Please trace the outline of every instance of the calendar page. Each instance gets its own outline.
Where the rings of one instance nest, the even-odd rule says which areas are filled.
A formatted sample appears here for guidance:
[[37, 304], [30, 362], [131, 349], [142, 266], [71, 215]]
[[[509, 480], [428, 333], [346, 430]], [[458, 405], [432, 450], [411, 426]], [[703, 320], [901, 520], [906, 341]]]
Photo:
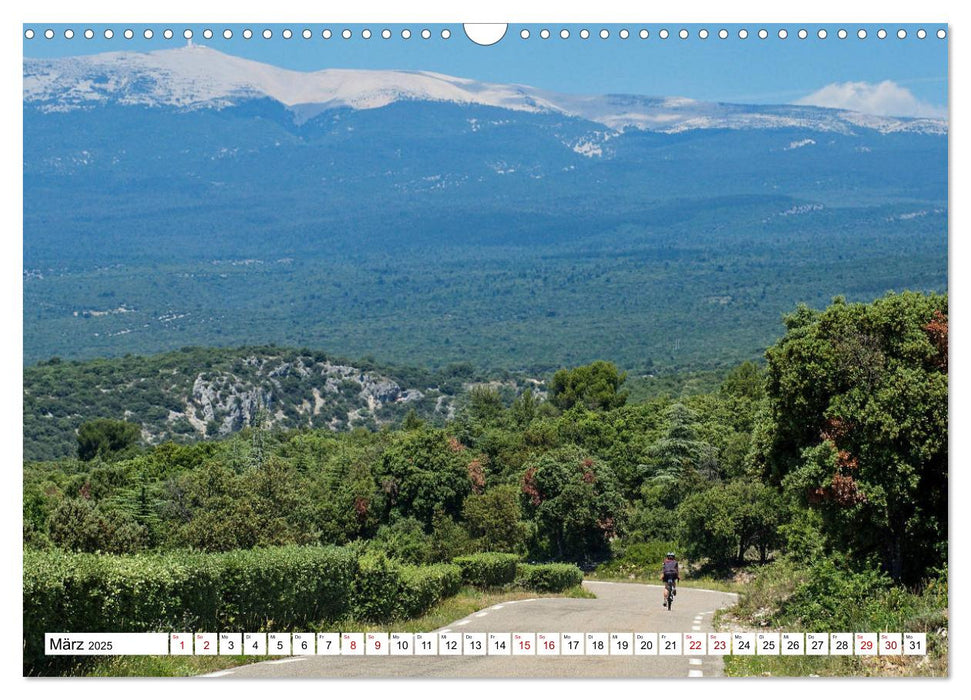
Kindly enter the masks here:
[[260, 679], [509, 678], [948, 677], [948, 57], [951, 28], [940, 14], [915, 22], [651, 21], [648, 10], [624, 20], [482, 24], [418, 21], [327, 22], [326, 8], [288, 22], [25, 21], [22, 26], [23, 202], [23, 675]]

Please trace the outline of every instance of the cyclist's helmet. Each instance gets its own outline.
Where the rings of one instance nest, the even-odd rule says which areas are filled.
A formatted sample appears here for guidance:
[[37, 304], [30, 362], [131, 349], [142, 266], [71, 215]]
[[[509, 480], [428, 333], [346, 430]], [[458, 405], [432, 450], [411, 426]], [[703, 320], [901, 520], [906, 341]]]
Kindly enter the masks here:
[[668, 552], [666, 555], [667, 558], [676, 558], [676, 556], [674, 552]]

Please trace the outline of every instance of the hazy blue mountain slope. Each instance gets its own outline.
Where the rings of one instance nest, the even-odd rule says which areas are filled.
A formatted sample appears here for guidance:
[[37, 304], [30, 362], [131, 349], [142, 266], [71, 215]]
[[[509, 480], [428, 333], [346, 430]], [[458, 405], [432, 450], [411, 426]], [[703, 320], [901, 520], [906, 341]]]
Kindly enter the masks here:
[[[781, 333], [780, 316], [801, 301], [823, 306], [836, 293], [870, 300], [890, 289], [946, 289], [947, 125], [929, 120], [895, 120], [807, 107], [726, 105], [612, 95], [584, 101], [516, 86], [489, 86], [444, 76], [368, 74], [359, 78], [374, 89], [333, 88], [331, 75], [314, 75], [304, 87], [291, 76], [211, 57], [217, 91], [196, 79], [210, 53], [142, 58], [116, 57], [81, 64], [29, 63], [25, 66], [24, 144], [24, 360], [160, 351], [190, 344], [232, 345], [274, 342], [430, 366], [469, 359], [484, 367], [543, 369], [605, 357], [631, 368], [708, 367], [756, 356]], [[388, 93], [385, 80], [404, 80], [411, 93]], [[635, 112], [637, 125], [615, 125], [624, 109]], [[658, 126], [659, 111], [673, 112], [679, 121]], [[328, 104], [283, 103], [309, 96]]]

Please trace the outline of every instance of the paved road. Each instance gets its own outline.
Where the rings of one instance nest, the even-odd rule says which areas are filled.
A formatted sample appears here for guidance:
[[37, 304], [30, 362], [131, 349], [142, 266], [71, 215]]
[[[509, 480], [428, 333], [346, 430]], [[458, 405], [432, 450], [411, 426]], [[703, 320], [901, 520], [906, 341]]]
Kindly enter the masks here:
[[[514, 656], [391, 656], [371, 657], [311, 656], [282, 658], [239, 667], [208, 675], [229, 678], [559, 678], [705, 677], [722, 675], [721, 656]], [[671, 612], [661, 607], [661, 586], [588, 581], [583, 584], [597, 595], [597, 599], [547, 598], [502, 603], [472, 614], [436, 631], [471, 632], [670, 632], [712, 631], [711, 622], [714, 611], [735, 602], [736, 594], [681, 588]]]

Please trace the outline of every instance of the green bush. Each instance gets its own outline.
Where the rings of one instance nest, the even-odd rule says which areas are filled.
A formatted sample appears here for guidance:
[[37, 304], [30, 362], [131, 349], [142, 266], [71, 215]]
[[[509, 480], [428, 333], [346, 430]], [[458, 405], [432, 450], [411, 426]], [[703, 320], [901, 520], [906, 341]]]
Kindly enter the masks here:
[[892, 583], [890, 577], [878, 569], [832, 557], [821, 560], [809, 567], [787, 559], [762, 568], [746, 587], [735, 613], [742, 619], [795, 630], [819, 631], [913, 631], [932, 632], [947, 626], [948, 596], [946, 574], [937, 573], [937, 577], [924, 582], [922, 588], [917, 592]]
[[403, 567], [401, 571], [401, 590], [399, 596], [401, 607], [401, 616], [405, 618], [416, 617], [422, 614], [442, 599], [456, 594], [461, 587], [462, 579], [460, 567], [452, 564], [438, 564], [429, 566], [413, 566]]
[[559, 592], [580, 585], [583, 579], [583, 572], [576, 566], [571, 564], [553, 563], [539, 565], [521, 564], [517, 565], [516, 583], [521, 587], [532, 590], [548, 592]]
[[27, 672], [43, 659], [44, 632], [144, 632], [153, 631], [285, 629], [341, 617], [348, 612], [357, 568], [356, 557], [339, 548], [283, 547], [221, 554], [173, 553], [162, 555], [119, 556], [25, 551], [23, 576], [24, 592], [24, 667]]
[[[59, 551], [26, 551], [24, 558], [24, 671], [29, 674], [52, 668], [59, 661], [43, 657], [44, 632], [78, 632], [223, 631], [288, 630], [351, 616], [362, 621], [382, 622], [419, 616], [445, 597], [456, 594], [463, 582], [463, 568], [458, 565], [404, 566], [379, 553], [359, 557], [352, 549], [291, 546], [210, 554], [177, 552], [160, 555], [99, 555]], [[482, 586], [513, 582], [517, 557], [508, 555], [477, 555], [471, 564]]]
[[362, 557], [354, 588], [352, 612], [356, 619], [373, 622], [380, 622], [417, 617], [444, 598], [455, 594], [462, 584], [461, 570], [457, 565], [442, 564], [426, 566], [407, 566], [398, 564], [379, 553]]
[[[738, 605], [733, 608], [731, 616], [748, 626], [767, 626], [795, 631], [923, 632], [928, 634], [929, 666], [922, 671], [922, 675], [938, 675], [935, 669], [946, 668], [948, 649], [948, 590], [946, 569], [926, 572], [931, 578], [924, 580], [918, 589], [896, 585], [872, 563], [849, 562], [841, 557], [831, 557], [807, 566], [788, 558], [783, 558], [759, 570], [754, 579], [747, 584]], [[786, 675], [794, 669], [785, 660], [773, 662], [766, 658], [754, 666], [734, 658], [728, 670], [731, 675], [761, 674]], [[859, 675], [864, 669], [858, 664], [851, 667], [821, 666], [816, 665], [802, 667], [824, 675]]]
[[337, 619], [345, 615], [351, 608], [350, 592], [358, 572], [358, 563], [352, 554], [342, 549], [288, 546], [276, 548], [234, 551], [214, 557], [222, 563], [220, 592], [222, 625], [220, 629], [251, 630], [291, 629], [295, 626], [312, 622]]
[[220, 629], [220, 565], [197, 555], [133, 556], [102, 556], [87, 554], [70, 554], [54, 551], [42, 553], [25, 552], [24, 561], [24, 658], [25, 670], [43, 655], [44, 632], [139, 632], [196, 629]]
[[787, 558], [800, 563], [809, 564], [823, 557], [826, 546], [826, 539], [823, 533], [823, 519], [819, 512], [803, 508], [793, 508], [787, 522], [779, 526], [779, 533], [783, 541], [783, 549]]
[[463, 582], [469, 585], [484, 587], [496, 587], [515, 582], [517, 564], [519, 557], [512, 554], [490, 553], [481, 553], [454, 558], [453, 563], [461, 568]]
[[402, 566], [388, 559], [383, 553], [370, 553], [360, 559], [358, 572], [353, 589], [352, 614], [356, 619], [376, 622], [390, 620], [395, 617], [400, 605], [399, 595], [401, 588]]
[[[831, 631], [835, 630], [868, 631], [880, 631], [883, 627], [873, 614], [878, 609], [883, 607], [883, 600], [892, 586], [888, 576], [876, 569], [866, 568], [854, 571], [842, 560], [831, 558], [821, 560], [810, 568], [805, 580], [781, 606], [780, 617], [791, 621], [807, 631]], [[876, 601], [882, 602], [874, 607]]]
[[[656, 541], [618, 544], [613, 545], [613, 556], [611, 560], [597, 567], [595, 574], [600, 577], [611, 578], [638, 578], [651, 580], [659, 579], [662, 566], [667, 552], [672, 551], [678, 553], [679, 549], [674, 541]], [[685, 567], [685, 558], [678, 556], [683, 570]]]
[[422, 524], [414, 518], [402, 518], [391, 524], [381, 526], [369, 544], [376, 551], [382, 551], [389, 557], [403, 563], [412, 564], [420, 564], [428, 562], [431, 558], [432, 546], [432, 538], [424, 533]]

